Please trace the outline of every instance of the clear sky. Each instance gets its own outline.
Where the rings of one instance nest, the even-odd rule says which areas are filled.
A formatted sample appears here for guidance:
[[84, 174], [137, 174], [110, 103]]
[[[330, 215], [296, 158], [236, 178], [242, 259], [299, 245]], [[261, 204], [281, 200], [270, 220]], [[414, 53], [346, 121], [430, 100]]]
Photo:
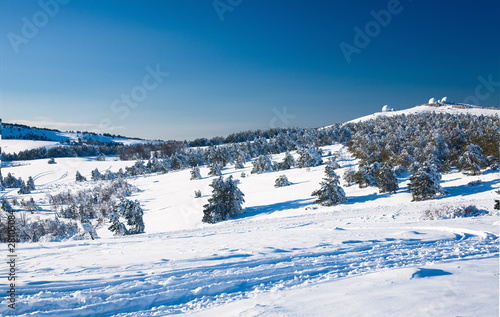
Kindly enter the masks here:
[[317, 127], [348, 120], [378, 111], [386, 104], [395, 109], [406, 108], [445, 96], [452, 101], [465, 101], [500, 107], [500, 25], [498, 17], [500, 1], [425, 1], [421, 0], [381, 1], [205, 0], [151, 1], [43, 0], [39, 1], [0, 0], [0, 33], [1, 37], [0, 88], [1, 116], [4, 122], [16, 122], [65, 130], [88, 130], [155, 139], [190, 139], [223, 135], [244, 130], [282, 126]]

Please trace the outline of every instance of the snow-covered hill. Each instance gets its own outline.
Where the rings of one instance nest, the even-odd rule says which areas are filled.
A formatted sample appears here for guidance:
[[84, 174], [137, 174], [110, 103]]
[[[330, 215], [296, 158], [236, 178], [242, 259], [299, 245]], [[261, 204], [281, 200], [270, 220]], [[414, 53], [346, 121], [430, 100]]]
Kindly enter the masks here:
[[388, 116], [415, 114], [433, 112], [439, 113], [462, 114], [468, 114], [480, 116], [480, 115], [489, 116], [500, 116], [500, 108], [489, 108], [477, 107], [470, 105], [464, 105], [442, 104], [436, 103], [434, 104], [425, 104], [416, 106], [412, 108], [400, 110], [387, 111], [383, 112], [378, 112], [349, 121], [349, 122], [353, 123], [370, 120], [382, 116]]
[[[399, 190], [395, 193], [380, 193], [376, 187], [344, 186], [348, 203], [329, 207], [318, 207], [311, 196], [324, 176], [324, 165], [251, 175], [252, 161], [237, 171], [231, 163], [221, 171], [224, 177], [232, 176], [240, 182], [238, 186], [245, 195], [244, 212], [236, 218], [214, 224], [202, 224], [203, 208], [211, 194], [210, 184], [213, 180], [205, 166], [200, 168], [203, 179], [191, 181], [189, 169], [132, 177], [127, 180], [139, 189], [129, 198], [140, 202], [144, 210], [145, 234], [113, 238], [106, 223], [97, 230], [100, 239], [16, 244], [19, 277], [16, 281], [17, 309], [9, 310], [5, 298], [0, 307], [0, 315], [41, 316], [160, 316], [180, 314], [195, 316], [497, 316], [499, 311], [499, 266], [500, 216], [492, 207], [500, 182], [499, 172], [489, 169], [476, 176], [466, 176], [456, 170], [443, 175], [441, 184], [448, 194], [432, 200], [413, 202], [408, 190], [409, 174], [398, 178]], [[89, 180], [93, 169], [114, 171], [133, 165], [135, 161], [118, 161], [112, 156], [103, 161], [87, 158], [56, 158], [57, 164], [47, 164], [47, 160], [10, 162], [2, 171], [24, 179], [33, 176], [37, 189], [29, 195], [16, 195], [17, 188], [1, 191], [2, 198], [33, 198], [43, 209], [27, 217], [54, 218], [45, 194], [96, 187], [96, 182], [75, 182], [76, 170]], [[423, 220], [425, 211], [472, 205], [487, 214], [477, 217], [434, 220]], [[342, 176], [347, 169], [358, 167], [358, 162], [341, 143], [323, 147], [324, 153], [337, 153], [340, 167], [336, 172]], [[280, 175], [286, 175], [293, 185], [274, 189], [274, 181]], [[405, 111], [436, 111], [436, 107], [420, 106]], [[0, 274], [7, 276], [8, 265], [0, 265]], [[274, 161], [282, 161], [282, 153], [271, 156]], [[202, 198], [194, 198], [194, 190], [201, 190]], [[390, 115], [397, 111], [374, 115]], [[442, 107], [442, 111], [456, 111]]]
[[2, 137], [1, 144], [3, 153], [17, 153], [21, 151], [44, 147], [48, 149], [60, 145], [81, 140], [85, 142], [93, 141], [107, 143], [117, 143], [126, 145], [142, 143], [147, 141], [135, 138], [128, 138], [120, 136], [106, 135], [84, 132], [64, 132], [52, 129], [44, 129], [15, 124], [2, 123]]

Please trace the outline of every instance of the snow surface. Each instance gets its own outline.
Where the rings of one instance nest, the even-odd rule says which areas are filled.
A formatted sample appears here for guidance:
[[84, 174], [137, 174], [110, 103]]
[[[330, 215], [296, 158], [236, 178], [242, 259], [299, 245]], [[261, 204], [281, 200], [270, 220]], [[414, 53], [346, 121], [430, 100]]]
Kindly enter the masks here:
[[407, 115], [410, 114], [415, 114], [427, 112], [445, 113], [456, 114], [466, 114], [490, 116], [496, 116], [500, 115], [500, 108], [482, 108], [470, 106], [469, 107], [465, 106], [462, 108], [452, 105], [445, 105], [447, 104], [439, 106], [427, 105], [422, 105], [416, 106], [412, 108], [401, 110], [390, 111], [384, 112], [379, 112], [365, 116], [350, 121], [347, 123], [353, 123], [371, 120], [376, 118], [380, 116], [395, 116], [403, 114]]
[[49, 149], [57, 146], [61, 146], [61, 143], [53, 141], [44, 141], [28, 140], [24, 140], [6, 139], [1, 141], [1, 147], [2, 153], [18, 153], [21, 151], [34, 149], [43, 147]]
[[[99, 240], [28, 243], [17, 244], [19, 277], [17, 287], [19, 298], [15, 314], [23, 316], [161, 316], [173, 314], [202, 316], [497, 316], [499, 309], [499, 215], [493, 211], [493, 200], [500, 185], [498, 172], [488, 170], [479, 176], [465, 176], [457, 172], [443, 175], [442, 185], [450, 194], [430, 201], [412, 202], [407, 189], [408, 177], [400, 179], [400, 190], [394, 194], [379, 194], [377, 188], [345, 187], [348, 203], [331, 207], [317, 207], [311, 194], [324, 175], [324, 166], [250, 175], [251, 162], [247, 162], [244, 169], [235, 171], [230, 165], [222, 171], [225, 177], [231, 175], [242, 182], [239, 187], [245, 195], [244, 213], [235, 219], [211, 225], [201, 223], [203, 206], [211, 194], [209, 185], [214, 177], [207, 177], [208, 168], [201, 168], [202, 180], [190, 180], [190, 169], [165, 174], [137, 177], [128, 181], [140, 189], [130, 198], [139, 200], [145, 212], [146, 234], [113, 238], [106, 226], [98, 230]], [[9, 171], [18, 177], [34, 176], [37, 189], [31, 196], [44, 208], [36, 215], [42, 218], [52, 216], [44, 194], [87, 187], [93, 183], [75, 183], [74, 175], [77, 170], [89, 179], [93, 169], [116, 171], [120, 168], [133, 165], [132, 161], [116, 161], [109, 157], [103, 163], [90, 158], [59, 158], [53, 166], [45, 160], [15, 162], [2, 169], [5, 176]], [[431, 207], [474, 203], [479, 209], [490, 211], [488, 216], [428, 221], [421, 220], [422, 212]], [[338, 175], [357, 164], [342, 145], [334, 145], [324, 148], [340, 154]], [[293, 185], [274, 189], [274, 180], [283, 173]], [[0, 307], [0, 315], [12, 314], [3, 300]], [[0, 265], [0, 275], [7, 276], [7, 265]], [[13, 197], [15, 190], [1, 192], [4, 197]], [[203, 196], [195, 200], [193, 191], [200, 189]], [[470, 187], [468, 182], [480, 179], [481, 185]], [[282, 154], [273, 156], [272, 160], [281, 161]], [[242, 170], [249, 176], [240, 178]]]

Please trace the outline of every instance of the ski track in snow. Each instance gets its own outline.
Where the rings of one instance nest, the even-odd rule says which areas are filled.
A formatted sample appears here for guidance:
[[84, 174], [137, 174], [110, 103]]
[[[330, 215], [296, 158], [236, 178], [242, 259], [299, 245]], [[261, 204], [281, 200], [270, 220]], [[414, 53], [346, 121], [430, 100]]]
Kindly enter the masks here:
[[[346, 240], [339, 245], [323, 244], [303, 249], [289, 249], [267, 248], [266, 252], [245, 253], [238, 249], [230, 250], [229, 254], [178, 260], [145, 261], [141, 264], [134, 264], [121, 267], [111, 266], [95, 268], [84, 268], [79, 272], [69, 272], [66, 277], [62, 273], [59, 281], [32, 281], [23, 286], [17, 313], [26, 316], [148, 316], [178, 313], [206, 308], [249, 297], [253, 293], [279, 290], [315, 282], [335, 279], [402, 267], [425, 265], [447, 261], [475, 259], [489, 257], [498, 257], [499, 247], [499, 237], [492, 233], [439, 227], [435, 228], [420, 228], [430, 231], [450, 232], [454, 235], [441, 239], [422, 240], [418, 239], [355, 240]], [[157, 234], [156, 238], [163, 238], [167, 243], [173, 239], [201, 239], [212, 234], [243, 233], [253, 228], [240, 227], [236, 221], [231, 229], [221, 227], [217, 230], [185, 231], [173, 234]], [[57, 256], [64, 257], [64, 252], [59, 249], [57, 253], [46, 253], [35, 259], [41, 262], [54, 260]], [[97, 246], [85, 243], [81, 252], [88, 252]], [[310, 225], [294, 222], [293, 227]], [[393, 228], [389, 229], [411, 230], [416, 228]], [[43, 270], [34, 270], [38, 274], [44, 274]]]

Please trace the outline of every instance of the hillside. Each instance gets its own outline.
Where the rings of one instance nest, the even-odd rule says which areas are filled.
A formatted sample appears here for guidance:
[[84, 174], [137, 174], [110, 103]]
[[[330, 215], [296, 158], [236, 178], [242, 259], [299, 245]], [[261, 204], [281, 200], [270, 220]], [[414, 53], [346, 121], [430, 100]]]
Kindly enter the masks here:
[[[213, 224], [202, 223], [203, 210], [212, 194], [210, 185], [216, 177], [209, 176], [210, 166], [200, 164], [201, 179], [190, 180], [190, 168], [172, 168], [176, 159], [182, 167], [183, 157], [178, 153], [167, 159], [170, 171], [128, 175], [125, 180], [136, 188], [126, 199], [141, 202], [146, 233], [114, 237], [108, 229], [110, 222], [99, 225], [93, 220], [99, 238], [76, 234], [70, 237], [42, 236], [37, 242], [16, 244], [19, 261], [23, 263], [23, 276], [19, 279], [16, 315], [25, 316], [157, 316], [181, 314], [196, 316], [320, 316], [377, 315], [381, 316], [462, 315], [495, 316], [499, 309], [499, 214], [493, 207], [500, 185], [498, 170], [483, 166], [479, 174], [466, 175], [455, 167], [443, 174], [440, 184], [447, 193], [428, 200], [414, 201], [408, 187], [412, 173], [406, 170], [397, 176], [398, 189], [393, 193], [380, 193], [376, 186], [363, 187], [340, 180], [347, 198], [347, 203], [327, 207], [317, 205], [311, 195], [325, 176], [325, 164], [271, 171], [259, 174], [251, 173], [259, 153], [255, 153], [239, 170], [231, 160], [221, 171], [224, 178], [233, 176], [244, 195], [243, 212], [235, 218]], [[19, 205], [13, 206], [18, 222], [24, 216], [35, 221], [53, 220], [55, 214], [47, 196], [70, 191], [91, 190], [109, 185], [109, 180], [91, 181], [95, 168], [103, 175], [141, 169], [135, 160], [123, 161], [109, 155], [104, 161], [96, 161], [94, 157], [58, 158], [55, 164], [47, 164], [47, 159], [11, 162], [1, 170], [4, 177], [9, 173], [23, 179], [33, 176], [37, 188], [29, 194], [17, 195], [17, 188], [7, 188], [0, 193], [5, 200], [34, 198], [40, 209], [33, 214], [23, 212]], [[323, 163], [334, 157], [339, 166], [335, 171], [341, 178], [347, 170], [360, 170], [360, 162], [343, 142], [321, 146]], [[454, 217], [468, 206], [473, 206], [479, 212], [472, 217]], [[292, 185], [286, 187], [274, 188], [278, 175], [286, 175]], [[427, 113], [436, 107], [418, 106], [403, 113]], [[322, 139], [326, 134], [315, 135], [306, 130], [300, 140]], [[266, 153], [274, 162], [282, 162], [286, 154], [282, 153]], [[303, 148], [289, 152], [299, 163]], [[145, 160], [143, 170], [162, 161]], [[57, 208], [59, 222], [71, 222]], [[75, 182], [77, 171], [89, 181]], [[431, 220], [427, 215], [440, 213], [445, 216]], [[9, 314], [4, 303], [0, 308], [0, 315]], [[395, 112], [372, 115], [382, 119]], [[440, 111], [452, 114], [456, 110], [443, 107]], [[256, 140], [255, 144], [265, 149], [263, 140]], [[193, 197], [196, 190], [201, 190], [201, 198]], [[365, 117], [355, 122], [367, 122]]]
[[56, 146], [68, 144], [81, 141], [84, 143], [114, 143], [127, 145], [134, 144], [138, 144], [147, 141], [135, 138], [129, 138], [107, 134], [99, 134], [88, 132], [64, 132], [57, 130], [32, 127], [24, 125], [8, 123], [2, 123], [2, 151], [5, 153], [17, 153], [21, 151], [29, 150], [42, 147], [49, 149]]

